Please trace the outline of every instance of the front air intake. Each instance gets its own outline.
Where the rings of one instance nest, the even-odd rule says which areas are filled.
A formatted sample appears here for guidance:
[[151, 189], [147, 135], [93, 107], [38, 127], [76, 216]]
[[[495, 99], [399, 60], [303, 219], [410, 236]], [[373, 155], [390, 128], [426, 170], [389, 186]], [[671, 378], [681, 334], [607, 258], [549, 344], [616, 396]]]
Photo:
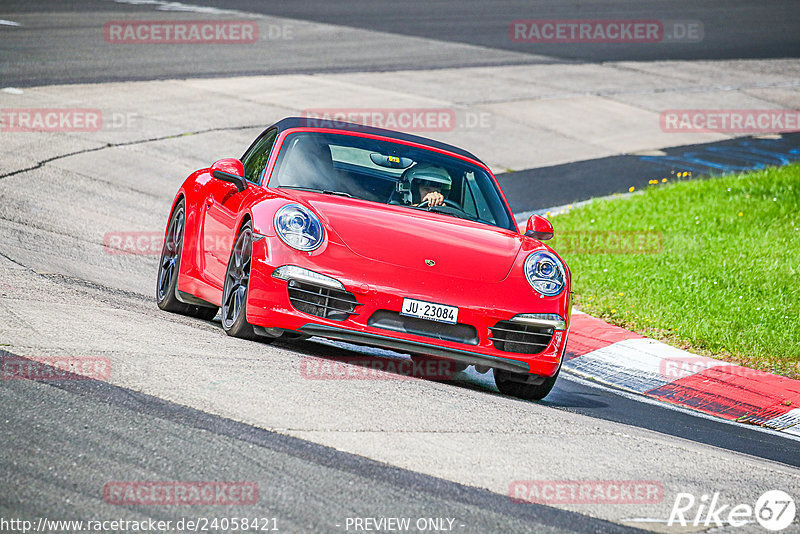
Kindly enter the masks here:
[[495, 326], [490, 327], [491, 333], [490, 339], [498, 351], [526, 354], [537, 354], [544, 351], [551, 341], [554, 331], [553, 327], [531, 325], [518, 322], [506, 321], [500, 321]]
[[291, 304], [299, 311], [312, 315], [336, 321], [343, 321], [357, 314], [354, 309], [360, 305], [353, 294], [343, 290], [334, 289], [305, 281], [289, 280], [288, 287], [288, 293]]

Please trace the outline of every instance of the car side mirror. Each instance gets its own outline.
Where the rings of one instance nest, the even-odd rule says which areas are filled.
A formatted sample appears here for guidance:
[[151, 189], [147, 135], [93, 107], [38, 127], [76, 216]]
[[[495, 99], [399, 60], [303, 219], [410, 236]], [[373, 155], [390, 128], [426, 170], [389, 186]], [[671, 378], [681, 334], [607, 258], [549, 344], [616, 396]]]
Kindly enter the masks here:
[[525, 235], [541, 241], [548, 240], [552, 238], [554, 234], [554, 230], [552, 225], [549, 220], [538, 215], [532, 215], [529, 219], [527, 223]]
[[240, 160], [233, 158], [228, 158], [219, 160], [212, 164], [211, 168], [213, 177], [220, 180], [234, 184], [239, 192], [244, 191], [247, 187], [247, 182], [244, 177], [244, 167]]

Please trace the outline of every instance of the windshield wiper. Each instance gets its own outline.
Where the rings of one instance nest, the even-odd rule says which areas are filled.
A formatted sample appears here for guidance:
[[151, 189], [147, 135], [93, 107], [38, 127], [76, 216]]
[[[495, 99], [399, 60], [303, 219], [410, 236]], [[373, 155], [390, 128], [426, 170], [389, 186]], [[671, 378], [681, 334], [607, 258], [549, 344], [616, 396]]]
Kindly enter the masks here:
[[352, 195], [348, 193], [344, 192], [328, 190], [322, 190], [321, 193], [331, 195], [343, 196], [352, 198]]
[[287, 189], [298, 190], [313, 192], [324, 194], [342, 196], [353, 198], [351, 194], [344, 192], [329, 190], [325, 190], [319, 189], [300, 186], [294, 186], [282, 185], [278, 188], [283, 188]]
[[441, 210], [437, 208], [444, 207], [451, 207], [449, 206], [408, 206], [413, 209], [426, 211], [441, 214], [447, 215], [463, 219], [468, 220], [479, 222], [483, 222], [481, 219], [471, 216], [466, 213], [462, 211], [448, 210]]

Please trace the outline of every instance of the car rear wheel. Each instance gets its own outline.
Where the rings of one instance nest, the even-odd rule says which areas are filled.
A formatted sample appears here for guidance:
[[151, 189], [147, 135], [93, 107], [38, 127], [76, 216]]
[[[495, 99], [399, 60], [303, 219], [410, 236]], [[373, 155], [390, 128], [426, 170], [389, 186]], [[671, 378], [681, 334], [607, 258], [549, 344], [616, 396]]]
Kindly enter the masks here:
[[560, 369], [551, 377], [540, 377], [533, 375], [512, 372], [495, 368], [494, 373], [496, 384], [501, 393], [527, 400], [540, 400], [546, 397], [552, 389], [559, 375]]
[[219, 309], [215, 306], [204, 307], [189, 304], [179, 301], [176, 294], [178, 276], [183, 248], [185, 221], [185, 205], [182, 199], [176, 206], [170, 218], [159, 264], [156, 288], [157, 304], [161, 310], [187, 315], [206, 320], [212, 320]]
[[221, 320], [224, 331], [230, 336], [247, 339], [257, 339], [253, 326], [247, 322], [246, 313], [246, 304], [251, 270], [252, 250], [252, 224], [248, 221], [241, 229], [232, 250], [226, 271], [223, 290]]

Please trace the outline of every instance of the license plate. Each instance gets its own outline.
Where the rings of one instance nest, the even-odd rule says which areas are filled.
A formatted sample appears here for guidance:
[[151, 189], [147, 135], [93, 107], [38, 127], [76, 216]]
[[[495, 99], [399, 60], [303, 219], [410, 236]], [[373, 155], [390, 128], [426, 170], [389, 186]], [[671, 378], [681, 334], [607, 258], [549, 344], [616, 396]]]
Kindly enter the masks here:
[[402, 308], [400, 314], [406, 316], [415, 317], [423, 319], [452, 324], [456, 324], [458, 316], [458, 308], [454, 306], [450, 306], [422, 301], [408, 298], [404, 298]]

